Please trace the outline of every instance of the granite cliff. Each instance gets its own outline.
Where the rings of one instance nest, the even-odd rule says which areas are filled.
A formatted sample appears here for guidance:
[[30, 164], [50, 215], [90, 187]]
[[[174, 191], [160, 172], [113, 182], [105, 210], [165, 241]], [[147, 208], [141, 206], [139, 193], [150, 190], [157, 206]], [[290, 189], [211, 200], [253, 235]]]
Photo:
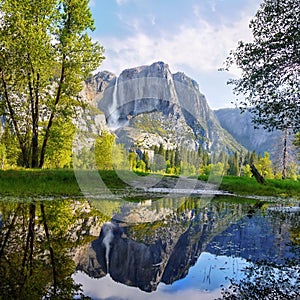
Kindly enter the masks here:
[[119, 142], [124, 144], [128, 147], [137, 143], [144, 148], [149, 148], [154, 145], [163, 144], [165, 148], [173, 149], [182, 146], [195, 150], [201, 147], [206, 150], [212, 152], [221, 150], [230, 153], [237, 151], [243, 148], [227, 131], [222, 128], [208, 104], [197, 83], [183, 73], [172, 74], [168, 65], [162, 62], [156, 62], [149, 66], [142, 66], [124, 70], [118, 77], [111, 73], [106, 71], [96, 74], [86, 82], [82, 94], [91, 103], [104, 112], [108, 126], [119, 138]]
[[276, 145], [280, 144], [280, 139], [281, 133], [277, 131], [270, 132], [262, 128], [255, 129], [252, 120], [251, 113], [247, 111], [242, 114], [239, 109], [224, 108], [226, 109], [215, 110], [215, 114], [222, 127], [226, 130], [242, 145], [251, 151], [255, 151], [262, 154], [267, 151], [272, 154], [273, 150], [278, 148]]

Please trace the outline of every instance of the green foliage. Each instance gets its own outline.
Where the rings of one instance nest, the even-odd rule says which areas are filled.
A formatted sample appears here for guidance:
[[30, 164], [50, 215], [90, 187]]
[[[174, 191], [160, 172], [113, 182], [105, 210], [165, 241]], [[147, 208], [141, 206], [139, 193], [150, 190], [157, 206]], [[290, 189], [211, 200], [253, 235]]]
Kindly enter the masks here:
[[166, 162], [164, 156], [157, 154], [154, 157], [154, 159], [151, 166], [151, 170], [154, 172], [165, 172], [166, 168]]
[[4, 167], [12, 167], [17, 166], [21, 153], [20, 148], [19, 150], [17, 139], [15, 135], [13, 135], [11, 129], [8, 124], [6, 124], [4, 130], [4, 131], [0, 139], [0, 143], [4, 146], [2, 146], [3, 152], [2, 152], [5, 156], [4, 163], [5, 163]]
[[300, 37], [299, 21], [300, 9], [300, 2], [297, 0], [282, 0], [278, 1], [268, 0], [263, 0], [254, 18], [250, 23], [253, 35], [253, 42], [246, 42], [240, 41], [236, 50], [232, 51], [227, 60], [227, 68], [235, 63], [242, 72], [241, 78], [229, 81], [229, 83], [234, 85], [234, 93], [242, 95], [243, 100], [239, 101], [240, 108], [244, 110], [249, 108], [254, 114], [254, 122], [268, 129], [275, 129], [284, 130], [288, 128], [298, 131], [300, 127], [300, 112], [299, 108], [300, 102], [299, 77], [300, 63], [299, 59]]
[[230, 157], [229, 164], [230, 165], [229, 170], [229, 174], [231, 175], [238, 176], [239, 174], [239, 156], [237, 152], [235, 152], [233, 156]]
[[6, 148], [4, 144], [0, 143], [0, 168], [3, 169], [4, 169], [5, 162], [6, 156]]
[[113, 146], [115, 142], [115, 136], [109, 133], [104, 131], [96, 140], [95, 145], [95, 156], [97, 168], [101, 170], [112, 170], [113, 168], [113, 158], [112, 156]]
[[129, 151], [128, 157], [129, 165], [131, 170], [135, 170], [136, 166], [136, 164], [137, 156], [135, 152], [131, 151], [130, 153]]
[[256, 166], [256, 167], [258, 171], [264, 178], [268, 178], [270, 179], [274, 178], [274, 176], [272, 166], [272, 161], [270, 160], [270, 156], [268, 152], [265, 152], [264, 157], [259, 158], [258, 162]]
[[136, 165], [136, 171], [141, 172], [146, 172], [146, 163], [142, 160], [138, 160], [137, 164]]
[[55, 168], [60, 168], [71, 167], [72, 157], [72, 146], [75, 130], [75, 126], [69, 121], [65, 122], [59, 118], [54, 124], [51, 131], [49, 140], [45, 156], [45, 162], [44, 167], [52, 169]]
[[150, 161], [149, 156], [147, 151], [145, 151], [144, 150], [142, 159], [145, 164], [145, 171], [149, 171], [150, 169]]
[[18, 163], [25, 167], [43, 167], [49, 140], [51, 136], [51, 132], [57, 118], [69, 119], [74, 116], [74, 106], [79, 105], [78, 97], [82, 87], [82, 81], [87, 78], [91, 71], [98, 67], [103, 59], [103, 49], [98, 43], [94, 43], [87, 32], [94, 29], [92, 16], [88, 6], [88, 0], [61, 0], [25, 1], [5, 0], [0, 2], [1, 19], [0, 38], [1, 55], [0, 60], [0, 91], [3, 102], [3, 111], [12, 127], [21, 153]]
[[72, 158], [73, 167], [76, 167], [76, 169], [86, 170], [88, 169], [92, 169], [94, 164], [94, 158], [91, 154], [93, 151], [93, 149], [90, 149], [86, 147], [84, 147], [79, 150], [78, 151]]
[[298, 156], [297, 158], [300, 163], [300, 131], [295, 134], [295, 135], [293, 144], [295, 145]]
[[210, 175], [219, 176], [223, 176], [226, 172], [226, 165], [223, 164], [225, 163], [219, 162], [215, 164], [210, 164], [206, 166], [204, 166], [200, 169], [200, 173], [201, 175], [205, 175], [209, 176]]
[[243, 170], [241, 171], [243, 171], [243, 175], [247, 177], [251, 177], [252, 175], [251, 168], [249, 164], [245, 164], [247, 165], [243, 166]]
[[138, 121], [135, 117], [133, 120], [133, 123], [134, 127], [139, 129], [144, 130], [148, 132], [153, 134], [157, 134], [160, 136], [164, 136], [166, 133], [165, 128], [164, 130], [161, 126], [161, 121], [151, 117], [151, 114], [145, 114], [141, 116], [140, 115]]

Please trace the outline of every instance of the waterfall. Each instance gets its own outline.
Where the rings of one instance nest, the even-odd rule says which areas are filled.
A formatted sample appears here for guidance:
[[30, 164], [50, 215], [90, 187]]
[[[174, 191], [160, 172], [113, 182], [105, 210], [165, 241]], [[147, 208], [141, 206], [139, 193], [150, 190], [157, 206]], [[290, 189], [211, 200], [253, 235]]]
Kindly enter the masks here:
[[113, 232], [114, 226], [111, 222], [106, 222], [108, 223], [105, 223], [102, 230], [103, 230], [104, 236], [103, 241], [102, 241], [105, 246], [106, 251], [105, 254], [107, 270], [107, 273], [109, 273], [109, 260], [110, 246], [114, 236]]
[[109, 118], [109, 127], [113, 130], [115, 130], [119, 128], [120, 127], [119, 122], [119, 112], [117, 108], [118, 108], [118, 100], [117, 96], [118, 88], [118, 77], [116, 77], [112, 98], [112, 102], [111, 106], [109, 110], [110, 115]]

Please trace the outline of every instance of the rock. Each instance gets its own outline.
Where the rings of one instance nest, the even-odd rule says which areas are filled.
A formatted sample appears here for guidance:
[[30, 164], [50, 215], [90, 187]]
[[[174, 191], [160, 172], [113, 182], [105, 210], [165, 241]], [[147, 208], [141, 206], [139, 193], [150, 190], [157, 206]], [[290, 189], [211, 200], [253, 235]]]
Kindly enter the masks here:
[[255, 130], [252, 120], [251, 113], [247, 111], [241, 115], [240, 109], [233, 109], [228, 108], [224, 109], [216, 110], [215, 114], [219, 121], [222, 127], [230, 133], [238, 142], [249, 150], [254, 151], [262, 153], [266, 152], [273, 153], [276, 143], [276, 141], [280, 141], [280, 132], [276, 131], [270, 132], [261, 128]]
[[117, 78], [110, 73], [105, 72], [95, 75], [95, 79], [88, 83], [86, 90], [95, 92], [94, 96], [99, 109], [104, 112], [109, 126], [114, 131], [125, 126], [145, 131], [152, 135], [149, 142], [149, 136], [143, 147], [147, 148], [147, 144], [159, 144], [162, 137], [164, 146], [170, 149], [182, 146], [196, 150], [200, 147], [208, 151], [224, 151], [230, 153], [243, 149], [220, 125], [196, 82], [183, 73], [172, 74], [168, 65], [162, 62], [156, 62], [149, 66], [142, 66], [125, 70]]

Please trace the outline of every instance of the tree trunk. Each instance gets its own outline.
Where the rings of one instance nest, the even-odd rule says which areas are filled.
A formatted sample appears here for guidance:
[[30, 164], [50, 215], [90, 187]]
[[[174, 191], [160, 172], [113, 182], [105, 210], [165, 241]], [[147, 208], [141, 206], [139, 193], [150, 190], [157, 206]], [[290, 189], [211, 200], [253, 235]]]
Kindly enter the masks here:
[[42, 202], [40, 205], [42, 217], [42, 221], [43, 223], [46, 236], [49, 247], [50, 256], [50, 260], [52, 265], [53, 285], [54, 293], [55, 295], [57, 291], [57, 276], [56, 265], [55, 261], [54, 252], [53, 248], [51, 244], [50, 235], [47, 223], [44, 205]]
[[287, 161], [287, 146], [288, 134], [288, 130], [286, 127], [284, 134], [283, 146], [283, 150], [282, 167], [282, 179], [285, 179], [286, 177]]
[[36, 205], [33, 203], [31, 203], [29, 207], [29, 215], [30, 215], [29, 219], [28, 230], [24, 252], [23, 263], [22, 262], [23, 272], [24, 272], [26, 265], [27, 259], [27, 255], [29, 252], [29, 261], [30, 271], [30, 275], [32, 275], [33, 271], [33, 262], [34, 238], [35, 216]]
[[[33, 168], [37, 168], [39, 164], [38, 163], [39, 156], [38, 149], [38, 134], [39, 112], [39, 74], [36, 75], [36, 83], [31, 81], [31, 75], [29, 72], [28, 77], [28, 82], [30, 98], [31, 108], [32, 125], [31, 150], [31, 167]], [[32, 71], [33, 73], [34, 75], [34, 71]]]
[[252, 162], [250, 165], [251, 171], [253, 175], [257, 181], [258, 183], [263, 184], [265, 183], [265, 181], [263, 177], [258, 171]]
[[28, 169], [30, 165], [29, 160], [29, 153], [25, 142], [22, 137], [16, 120], [14, 110], [11, 104], [9, 97], [6, 83], [2, 69], [0, 69], [1, 75], [1, 79], [3, 87], [4, 93], [4, 98], [9, 111], [9, 115], [13, 124], [14, 129], [18, 140], [22, 155], [22, 165]]
[[4, 251], [7, 243], [9, 239], [11, 232], [15, 227], [15, 223], [18, 215], [17, 215], [20, 209], [20, 205], [19, 203], [15, 211], [15, 212], [8, 229], [3, 240], [3, 243], [1, 244], [0, 253], [0, 258], [4, 255]]
[[49, 118], [48, 123], [42, 145], [40, 157], [39, 167], [42, 168], [44, 164], [46, 149], [48, 141], [50, 134], [50, 130], [53, 124], [53, 120], [55, 116], [55, 110], [60, 100], [62, 91], [62, 86], [64, 82], [65, 78], [65, 65], [64, 60], [65, 62], [65, 57], [64, 55], [62, 64], [61, 75], [60, 80], [57, 92], [53, 110]]

